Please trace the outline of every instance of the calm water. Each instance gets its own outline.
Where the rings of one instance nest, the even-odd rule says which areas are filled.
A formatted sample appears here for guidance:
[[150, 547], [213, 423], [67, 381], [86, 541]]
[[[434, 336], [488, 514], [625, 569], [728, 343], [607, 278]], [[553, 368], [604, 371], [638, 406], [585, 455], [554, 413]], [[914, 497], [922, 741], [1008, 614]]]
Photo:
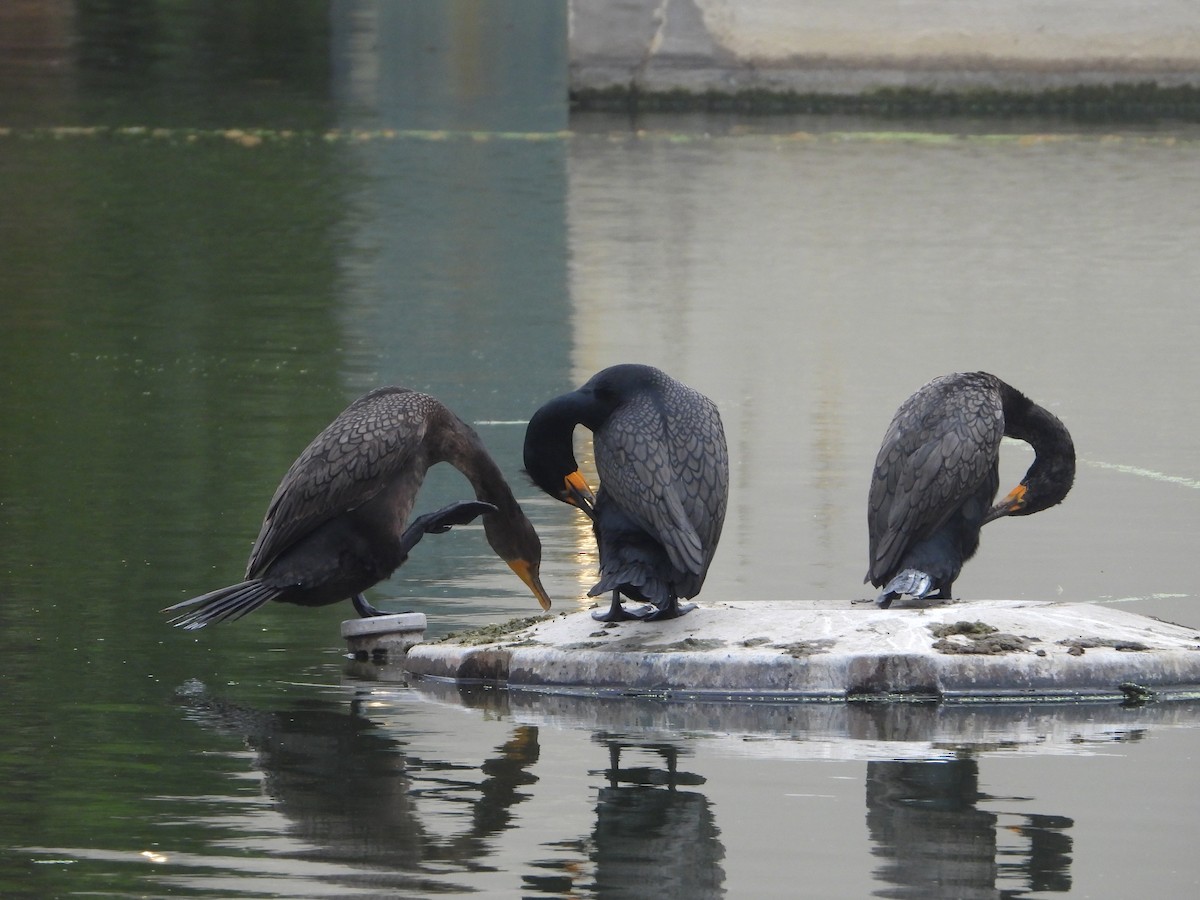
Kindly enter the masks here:
[[[523, 422], [538, 404], [618, 360], [656, 363], [711, 395], [723, 411], [735, 468], [730, 518], [703, 600], [796, 599], [834, 608], [865, 596], [865, 491], [874, 454], [895, 406], [934, 374], [986, 368], [1023, 389], [1069, 424], [1082, 459], [1077, 484], [1064, 506], [1027, 520], [996, 523], [956, 586], [962, 596], [1097, 601], [1199, 627], [1193, 560], [1200, 503], [1200, 256], [1200, 133], [1184, 129], [1084, 131], [1065, 124], [566, 118], [561, 4], [354, 3], [129, 5], [122, 16], [47, 3], [37, 30], [13, 17], [31, 48], [0, 63], [0, 698], [0, 896], [646, 896], [945, 897], [1192, 896], [1200, 880], [1192, 860], [1200, 716], [1189, 706], [974, 709], [702, 706], [588, 702], [422, 684], [348, 662], [336, 628], [350, 608], [264, 610], [241, 622], [188, 635], [165, 627], [159, 607], [237, 579], [273, 488], [296, 453], [351, 399], [376, 384], [397, 383], [434, 392], [479, 428], [544, 537], [544, 579], [560, 610], [583, 608], [596, 561], [586, 528], [566, 508], [534, 493], [519, 473]], [[428, 541], [373, 601], [428, 613], [433, 634], [537, 612], [532, 599], [471, 526]], [[419, 504], [430, 509], [467, 490], [458, 473], [434, 471]], [[1020, 477], [1028, 451], [1011, 445], [1004, 480]]]

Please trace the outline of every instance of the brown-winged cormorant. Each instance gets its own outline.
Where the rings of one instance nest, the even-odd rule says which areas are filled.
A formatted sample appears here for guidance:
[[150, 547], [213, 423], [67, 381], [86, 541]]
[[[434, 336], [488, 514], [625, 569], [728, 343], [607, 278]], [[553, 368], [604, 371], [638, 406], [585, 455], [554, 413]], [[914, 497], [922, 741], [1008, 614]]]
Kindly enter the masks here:
[[[476, 432], [434, 397], [402, 387], [383, 387], [356, 400], [311, 442], [288, 470], [273, 497], [249, 559], [245, 581], [168, 607], [164, 612], [177, 612], [171, 623], [191, 629], [243, 616], [271, 600], [316, 607], [351, 598], [360, 617], [384, 614], [366, 602], [362, 592], [393, 574], [424, 534], [442, 532], [482, 515], [487, 542], [532, 591], [544, 610], [552, 604], [540, 581], [541, 542]], [[418, 517], [406, 525], [427, 469], [439, 462], [449, 462], [470, 480], [478, 500], [458, 502]]]
[[[922, 387], [899, 407], [884, 438], [875, 464], [869, 496], [868, 515], [870, 561], [866, 581], [883, 589], [877, 602], [884, 609], [899, 596], [950, 598], [952, 586], [963, 565], [977, 551], [981, 526], [1001, 516], [1031, 514], [1060, 503], [1073, 485], [1075, 454], [1071, 436], [1059, 419], [992, 374], [977, 372], [943, 375]], [[1032, 446], [1036, 457], [1019, 484], [999, 503], [992, 506], [999, 484], [998, 459], [1002, 435], [1024, 440]]]
[[[535, 484], [551, 496], [580, 508], [591, 517], [600, 555], [600, 580], [589, 592], [589, 597], [613, 592], [610, 610], [592, 615], [602, 622], [636, 618], [655, 620], [673, 618], [695, 607], [677, 602], [698, 595], [717, 546], [726, 510], [729, 479], [728, 450], [718, 409], [708, 398], [648, 365], [623, 364], [604, 369], [578, 389], [549, 401], [533, 415], [527, 429], [524, 448], [525, 469]], [[572, 447], [572, 434], [577, 423], [591, 430], [600, 485], [594, 497], [579, 471]], [[652, 604], [652, 608], [633, 611], [623, 608], [620, 596]]]

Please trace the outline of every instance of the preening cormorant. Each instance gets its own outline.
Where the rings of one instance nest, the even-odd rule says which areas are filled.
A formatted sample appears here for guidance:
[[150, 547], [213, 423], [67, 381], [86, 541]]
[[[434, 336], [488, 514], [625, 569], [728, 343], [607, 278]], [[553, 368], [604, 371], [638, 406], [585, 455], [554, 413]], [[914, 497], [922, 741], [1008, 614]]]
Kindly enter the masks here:
[[[1001, 516], [1032, 514], [1062, 502], [1073, 483], [1076, 456], [1070, 434], [1059, 419], [992, 374], [977, 372], [943, 375], [922, 387], [899, 407], [884, 438], [875, 464], [869, 496], [868, 515], [870, 561], [866, 581], [883, 590], [876, 602], [885, 609], [898, 596], [950, 598], [952, 586], [963, 565], [977, 551], [981, 526]], [[1002, 435], [1029, 442], [1036, 457], [1019, 484], [999, 504], [991, 505], [999, 487], [998, 456]]]
[[[541, 542], [476, 432], [435, 398], [405, 388], [384, 386], [357, 399], [311, 442], [290, 468], [274, 494], [249, 560], [245, 581], [168, 607], [164, 612], [177, 612], [171, 623], [191, 629], [243, 616], [271, 600], [316, 607], [351, 598], [360, 617], [384, 614], [366, 602], [363, 592], [393, 574], [424, 534], [442, 532], [482, 516], [487, 542], [532, 591], [544, 610], [552, 604], [540, 581]], [[428, 467], [446, 461], [461, 471], [473, 485], [477, 500], [458, 502], [407, 522]]]
[[[600, 371], [580, 388], [549, 401], [533, 414], [525, 435], [524, 460], [526, 471], [537, 486], [557, 499], [578, 507], [591, 517], [600, 555], [600, 579], [588, 596], [612, 593], [610, 610], [592, 615], [602, 622], [636, 618], [655, 620], [673, 618], [695, 607], [677, 602], [698, 595], [717, 546], [726, 511], [729, 479], [728, 451], [718, 408], [708, 398], [649, 365], [622, 364]], [[577, 467], [571, 438], [577, 424], [592, 430], [595, 462], [601, 485], [594, 496]], [[622, 606], [621, 595], [653, 607], [630, 611]]]

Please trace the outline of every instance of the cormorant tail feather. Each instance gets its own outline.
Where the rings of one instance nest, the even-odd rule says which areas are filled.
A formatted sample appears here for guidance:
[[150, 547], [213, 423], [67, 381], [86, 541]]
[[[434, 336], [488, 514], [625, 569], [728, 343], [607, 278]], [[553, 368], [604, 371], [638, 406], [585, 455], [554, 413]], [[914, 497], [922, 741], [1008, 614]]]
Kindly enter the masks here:
[[264, 585], [260, 580], [252, 579], [183, 601], [166, 608], [162, 612], [171, 612], [188, 609], [169, 620], [170, 624], [190, 630], [198, 629], [210, 624], [235, 620], [253, 611], [278, 595], [278, 590]]

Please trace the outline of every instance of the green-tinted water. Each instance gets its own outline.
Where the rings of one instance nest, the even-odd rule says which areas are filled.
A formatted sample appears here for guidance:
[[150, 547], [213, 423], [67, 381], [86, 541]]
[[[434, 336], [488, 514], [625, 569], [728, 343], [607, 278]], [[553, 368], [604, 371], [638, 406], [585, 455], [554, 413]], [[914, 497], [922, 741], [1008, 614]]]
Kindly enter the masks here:
[[[655, 362], [714, 397], [723, 410], [735, 467], [731, 516], [703, 600], [800, 599], [836, 606], [864, 596], [866, 485], [877, 444], [896, 404], [933, 374], [988, 367], [1052, 408], [1072, 429], [1082, 460], [1077, 486], [1061, 509], [991, 528], [958, 585], [965, 595], [1105, 601], [1197, 625], [1193, 569], [1198, 473], [1197, 255], [1200, 145], [1189, 132], [1005, 138], [879, 134], [880, 125], [680, 120], [566, 120], [563, 5], [512, 3], [42, 4], [39, 51], [0, 67], [0, 799], [0, 896], [645, 896], [926, 896], [1189, 895], [1196, 715], [1189, 707], [1069, 711], [807, 710], [584, 703], [433, 686], [414, 689], [346, 661], [336, 626], [350, 608], [266, 609], [239, 623], [187, 634], [165, 627], [159, 607], [238, 579], [272, 491], [296, 453], [354, 396], [386, 382], [432, 391], [477, 426], [544, 538], [544, 579], [560, 610], [584, 607], [596, 564], [588, 531], [568, 509], [536, 494], [519, 471], [523, 422], [538, 404], [618, 360]], [[538, 611], [532, 599], [471, 526], [427, 540], [373, 601], [428, 612], [434, 634]], [[464, 494], [460, 475], [434, 470], [418, 504], [427, 510]], [[1026, 459], [1010, 446], [1009, 482]]]

